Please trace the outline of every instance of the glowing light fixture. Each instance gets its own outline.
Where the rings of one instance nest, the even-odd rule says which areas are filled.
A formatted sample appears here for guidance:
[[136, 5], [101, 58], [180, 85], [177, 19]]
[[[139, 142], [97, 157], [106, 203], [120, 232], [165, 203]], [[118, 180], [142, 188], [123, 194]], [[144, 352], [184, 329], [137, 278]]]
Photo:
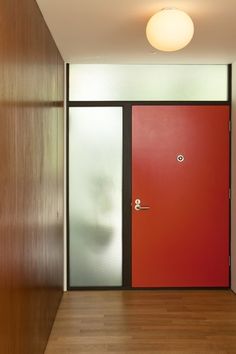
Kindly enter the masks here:
[[188, 45], [192, 38], [194, 33], [194, 25], [192, 20], [189, 15], [182, 11], [174, 8], [165, 8], [158, 12], [151, 17], [147, 24], [146, 31], [147, 38], [150, 43], [153, 47], [162, 51], [176, 51], [181, 49]]

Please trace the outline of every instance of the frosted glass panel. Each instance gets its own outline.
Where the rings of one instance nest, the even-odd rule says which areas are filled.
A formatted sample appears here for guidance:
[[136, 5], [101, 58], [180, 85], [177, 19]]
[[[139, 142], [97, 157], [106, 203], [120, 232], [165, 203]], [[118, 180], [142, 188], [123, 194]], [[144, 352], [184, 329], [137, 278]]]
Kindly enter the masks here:
[[227, 100], [227, 65], [96, 65], [72, 64], [70, 67], [70, 86], [69, 90], [70, 96], [70, 100], [81, 101], [119, 100], [123, 101], [136, 100], [171, 100], [202, 101], [209, 100], [214, 101]]
[[69, 115], [69, 207], [70, 239], [70, 286], [122, 286], [122, 107], [83, 107], [81, 108], [70, 108]]

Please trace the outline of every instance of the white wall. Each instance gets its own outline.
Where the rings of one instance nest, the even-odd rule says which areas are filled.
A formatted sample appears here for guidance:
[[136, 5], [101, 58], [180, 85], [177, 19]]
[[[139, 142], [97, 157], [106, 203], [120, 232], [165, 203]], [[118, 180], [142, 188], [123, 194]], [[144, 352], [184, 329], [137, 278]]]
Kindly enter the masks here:
[[231, 173], [232, 178], [231, 205], [231, 270], [232, 274], [231, 285], [232, 290], [236, 293], [236, 61], [232, 66], [232, 158], [231, 162], [232, 174]]
[[67, 134], [67, 129], [66, 118], [67, 120], [66, 113], [66, 103], [67, 105], [66, 98], [66, 64], [65, 62], [64, 73], [64, 291], [67, 291], [67, 205], [66, 201], [67, 195], [66, 183], [67, 183], [66, 179], [67, 177], [66, 168], [67, 158], [66, 154]]

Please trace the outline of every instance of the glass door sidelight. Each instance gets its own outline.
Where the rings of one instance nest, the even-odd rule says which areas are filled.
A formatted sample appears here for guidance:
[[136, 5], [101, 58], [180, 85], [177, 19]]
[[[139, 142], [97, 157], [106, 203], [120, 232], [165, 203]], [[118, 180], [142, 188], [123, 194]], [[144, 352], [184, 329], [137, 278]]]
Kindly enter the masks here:
[[69, 112], [69, 255], [69, 277], [70, 287], [121, 286], [122, 282], [122, 126], [123, 112], [122, 107], [70, 107]]

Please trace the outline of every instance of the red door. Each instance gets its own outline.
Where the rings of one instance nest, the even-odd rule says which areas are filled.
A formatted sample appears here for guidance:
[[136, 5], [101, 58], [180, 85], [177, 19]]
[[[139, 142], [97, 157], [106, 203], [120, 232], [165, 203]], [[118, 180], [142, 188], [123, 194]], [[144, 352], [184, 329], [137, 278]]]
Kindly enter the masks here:
[[228, 106], [134, 106], [132, 113], [132, 260], [132, 287], [229, 287], [229, 110]]

